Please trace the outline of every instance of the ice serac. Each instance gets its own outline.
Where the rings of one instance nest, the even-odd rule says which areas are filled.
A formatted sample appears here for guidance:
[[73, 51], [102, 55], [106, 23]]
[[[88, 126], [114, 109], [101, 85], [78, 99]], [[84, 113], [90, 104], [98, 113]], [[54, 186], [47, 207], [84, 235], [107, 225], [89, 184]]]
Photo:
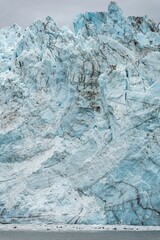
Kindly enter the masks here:
[[160, 225], [160, 219], [160, 57], [160, 34], [159, 27], [146, 16], [125, 18], [116, 2], [111, 2], [108, 8], [108, 12], [98, 13], [86, 13], [78, 15], [74, 21], [75, 35], [66, 27], [59, 28], [51, 17], [47, 17], [45, 21], [38, 20], [24, 31], [16, 25], [0, 30], [0, 170], [0, 223], [57, 223], [80, 224], [121, 224], [144, 225]]

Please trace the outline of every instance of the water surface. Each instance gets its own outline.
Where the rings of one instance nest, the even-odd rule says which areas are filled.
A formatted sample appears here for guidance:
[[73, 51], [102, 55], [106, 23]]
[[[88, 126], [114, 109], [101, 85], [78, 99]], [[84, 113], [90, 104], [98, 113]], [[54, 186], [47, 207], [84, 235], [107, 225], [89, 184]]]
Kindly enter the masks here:
[[87, 232], [49, 232], [49, 229], [48, 232], [44, 232], [36, 231], [38, 232], [24, 231], [1, 231], [0, 234], [0, 240], [160, 240], [160, 231], [105, 231], [99, 232], [101, 231]]

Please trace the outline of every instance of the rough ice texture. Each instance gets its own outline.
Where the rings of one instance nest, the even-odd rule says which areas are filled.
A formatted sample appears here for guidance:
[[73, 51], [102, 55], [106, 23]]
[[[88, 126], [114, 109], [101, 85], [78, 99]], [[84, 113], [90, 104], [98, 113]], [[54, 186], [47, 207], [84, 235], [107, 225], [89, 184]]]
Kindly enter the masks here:
[[160, 225], [160, 31], [157, 25], [145, 16], [124, 18], [121, 10], [115, 2], [111, 2], [108, 8], [108, 12], [80, 14], [74, 21], [75, 35], [66, 27], [59, 28], [52, 18], [47, 17], [45, 22], [38, 20], [24, 31], [16, 25], [0, 30], [0, 175], [0, 223], [35, 223], [104, 224]]

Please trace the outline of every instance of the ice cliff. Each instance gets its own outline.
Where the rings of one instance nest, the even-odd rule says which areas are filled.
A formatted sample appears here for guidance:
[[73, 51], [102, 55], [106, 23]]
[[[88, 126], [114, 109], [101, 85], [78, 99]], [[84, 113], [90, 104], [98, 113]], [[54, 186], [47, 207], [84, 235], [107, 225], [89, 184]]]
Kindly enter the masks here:
[[57, 223], [80, 224], [122, 224], [145, 225], [160, 225], [160, 31], [158, 26], [146, 16], [142, 17], [124, 17], [122, 11], [115, 2], [111, 2], [107, 12], [86, 13], [78, 15], [74, 21], [75, 33], [71, 32], [68, 27], [59, 28], [51, 17], [47, 17], [45, 21], [38, 20], [24, 30], [16, 25], [0, 30], [0, 223]]

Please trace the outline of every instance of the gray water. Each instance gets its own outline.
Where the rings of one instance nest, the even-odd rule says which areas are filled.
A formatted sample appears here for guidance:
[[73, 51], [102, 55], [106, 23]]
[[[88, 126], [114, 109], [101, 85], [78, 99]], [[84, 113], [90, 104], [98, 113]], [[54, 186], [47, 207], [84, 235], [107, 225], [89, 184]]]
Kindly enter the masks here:
[[93, 232], [44, 232], [18, 231], [13, 231], [3, 232], [4, 231], [0, 232], [0, 240], [160, 240], [160, 231], [131, 231], [113, 231]]

